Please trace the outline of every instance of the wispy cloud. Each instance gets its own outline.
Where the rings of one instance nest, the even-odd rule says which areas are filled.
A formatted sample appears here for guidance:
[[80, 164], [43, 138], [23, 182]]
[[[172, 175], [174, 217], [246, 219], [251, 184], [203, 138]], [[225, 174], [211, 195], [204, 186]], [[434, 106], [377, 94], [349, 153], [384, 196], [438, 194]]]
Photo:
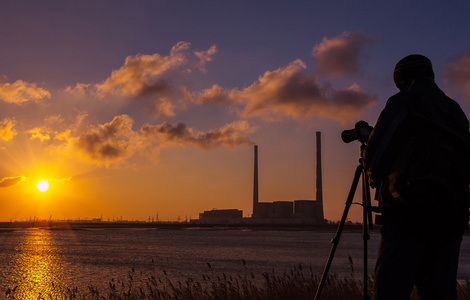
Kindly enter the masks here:
[[0, 138], [6, 141], [13, 139], [13, 138], [17, 133], [15, 129], [13, 127], [15, 126], [16, 122], [14, 119], [8, 118], [6, 118], [0, 121]]
[[169, 143], [181, 146], [194, 145], [206, 150], [214, 148], [222, 145], [231, 148], [241, 144], [253, 145], [254, 141], [245, 136], [254, 130], [247, 121], [235, 121], [220, 128], [214, 129], [207, 132], [197, 132], [191, 128], [187, 128], [186, 124], [180, 122], [176, 125], [165, 123], [158, 125], [152, 125], [146, 124], [141, 129], [142, 134], [148, 138], [155, 138], [158, 140], [158, 144], [162, 146]]
[[199, 59], [199, 61], [197, 65], [200, 71], [201, 70], [203, 72], [207, 72], [206, 65], [208, 62], [212, 61], [212, 56], [216, 54], [217, 53], [217, 49], [216, 45], [212, 45], [207, 51], [196, 51], [194, 52], [195, 56]]
[[[265, 72], [252, 84], [243, 88], [226, 89], [216, 84], [200, 91], [190, 91], [187, 84], [191, 80], [178, 80], [185, 76], [191, 75], [193, 70], [207, 71], [206, 65], [218, 51], [214, 44], [208, 50], [189, 52], [190, 43], [180, 41], [171, 50], [168, 56], [157, 54], [128, 56], [121, 67], [111, 72], [110, 76], [100, 83], [81, 84], [65, 89], [68, 93], [83, 97], [85, 101], [98, 101], [103, 97], [122, 97], [134, 102], [149, 113], [159, 116], [176, 117], [179, 110], [193, 106], [216, 104], [226, 106], [226, 112], [235, 114], [241, 120], [207, 131], [199, 131], [189, 126], [185, 122], [153, 124], [146, 123], [137, 131], [132, 129], [135, 120], [128, 114], [117, 114], [112, 120], [104, 124], [83, 122], [85, 118], [94, 122], [94, 116], [77, 110], [71, 120], [65, 121], [61, 115], [48, 116], [41, 124], [26, 131], [30, 138], [39, 140], [49, 145], [49, 150], [61, 155], [80, 159], [88, 163], [107, 166], [125, 161], [138, 153], [148, 152], [149, 144], [155, 154], [168, 145], [186, 146], [191, 145], [207, 150], [222, 146], [230, 148], [240, 145], [252, 145], [253, 141], [248, 137], [256, 130], [244, 119], [256, 117], [266, 121], [274, 121], [290, 118], [298, 121], [313, 117], [331, 119], [343, 123], [356, 119], [363, 109], [375, 104], [378, 100], [376, 96], [365, 93], [355, 82], [347, 88], [335, 89], [331, 83], [319, 83], [317, 74], [307, 71], [307, 65], [299, 59], [275, 70]], [[325, 38], [323, 42], [317, 46], [315, 52], [319, 61], [336, 53], [337, 57], [341, 57], [341, 74], [358, 72], [362, 48], [368, 39], [361, 32], [344, 34], [331, 40]], [[15, 120], [5, 119], [0, 125], [0, 129], [4, 128], [2, 139], [11, 139], [16, 133], [13, 129]], [[341, 52], [352, 49], [356, 51], [349, 57], [343, 57]], [[335, 52], [335, 45], [342, 50]]]
[[74, 88], [70, 86], [66, 87], [65, 92], [66, 92], [73, 95], [80, 96], [85, 96], [89, 94], [93, 91], [94, 86], [91, 84], [89, 84], [77, 83]]
[[185, 109], [184, 97], [182, 92], [185, 88], [177, 88], [175, 82], [179, 78], [186, 76], [192, 73], [194, 69], [200, 70], [202, 72], [207, 72], [206, 64], [211, 61], [213, 56], [218, 51], [216, 45], [211, 46], [208, 50], [202, 51], [194, 51], [192, 56], [189, 50], [191, 43], [182, 41], [174, 45], [168, 56], [157, 54], [139, 54], [127, 57], [123, 65], [119, 69], [112, 71], [110, 76], [101, 83], [93, 84], [87, 84], [79, 83], [74, 87], [67, 87], [65, 91], [76, 96], [97, 96], [101, 98], [109, 96], [120, 96], [134, 101], [151, 115], [162, 116], [174, 116], [177, 109]]
[[458, 57], [448, 64], [446, 65], [444, 73], [444, 79], [448, 84], [461, 90], [466, 94], [467, 100], [470, 100], [470, 51]]
[[215, 84], [211, 88], [205, 89], [199, 92], [189, 92], [187, 88], [183, 88], [183, 94], [186, 100], [193, 103], [205, 105], [206, 104], [228, 104], [232, 103], [230, 96], [230, 91], [228, 91], [219, 85]]
[[[134, 121], [129, 115], [117, 115], [110, 122], [86, 126], [80, 124], [86, 115], [82, 113], [77, 116], [73, 124], [64, 125], [59, 128], [63, 121], [59, 116], [49, 117], [49, 121], [56, 120], [55, 124], [50, 123], [27, 131], [32, 139], [38, 139], [47, 144], [51, 154], [61, 157], [67, 157], [100, 166], [108, 166], [120, 163], [134, 156], [137, 152], [142, 155], [158, 155], [161, 148], [171, 144], [184, 147], [191, 144], [206, 150], [221, 146], [232, 148], [236, 146], [245, 144], [252, 145], [253, 141], [247, 136], [256, 130], [251, 127], [247, 121], [242, 120], [233, 122], [207, 132], [197, 131], [183, 123], [174, 124], [164, 123], [156, 125], [144, 124], [139, 132], [132, 129]], [[151, 160], [159, 160], [156, 156]]]
[[0, 100], [9, 103], [20, 104], [31, 101], [34, 102], [38, 102], [45, 98], [50, 98], [51, 96], [50, 92], [44, 89], [37, 87], [35, 83], [29, 83], [22, 80], [18, 80], [13, 83], [6, 83], [0, 84]]
[[17, 176], [15, 177], [5, 177], [1, 179], [0, 180], [0, 187], [10, 187], [19, 184], [25, 180], [27, 178], [23, 176]]
[[47, 181], [52, 182], [61, 183], [70, 181], [72, 179], [71, 175], [70, 177], [58, 178], [51, 178], [47, 179]]
[[257, 82], [242, 90], [235, 89], [227, 91], [216, 85], [211, 88], [186, 97], [199, 104], [216, 103], [222, 104], [230, 102], [240, 104], [242, 108], [240, 113], [241, 117], [259, 117], [269, 121], [278, 120], [288, 117], [293, 119], [300, 120], [310, 117], [321, 117], [335, 120], [343, 123], [355, 119], [364, 108], [375, 104], [378, 100], [376, 96], [363, 92], [357, 84], [353, 84], [349, 88], [336, 90], [329, 84], [319, 84], [313, 74], [305, 73], [306, 65], [302, 60], [296, 60], [285, 67], [264, 73]]
[[48, 131], [46, 127], [36, 127], [26, 131], [29, 135], [30, 133], [31, 139], [38, 139], [42, 141], [49, 140], [50, 138], [49, 132]]
[[[123, 66], [111, 72], [111, 76], [99, 84], [92, 85], [96, 95], [104, 96], [115, 95], [131, 98], [150, 114], [156, 116], [175, 117], [179, 110], [186, 109], [188, 104], [203, 105], [213, 104], [224, 105], [243, 118], [258, 117], [268, 121], [279, 120], [286, 118], [301, 120], [311, 117], [319, 117], [331, 119], [344, 123], [356, 118], [364, 108], [375, 104], [379, 100], [373, 95], [368, 94], [353, 82], [349, 88], [336, 89], [329, 83], [319, 83], [316, 75], [306, 72], [306, 64], [298, 59], [288, 65], [273, 71], [267, 71], [252, 85], [242, 89], [226, 89], [217, 84], [200, 91], [190, 91], [188, 86], [179, 84], [177, 79], [192, 73], [193, 68], [206, 72], [206, 65], [218, 51], [215, 44], [205, 51], [194, 51], [192, 57], [189, 52], [190, 42], [178, 42], [171, 50], [169, 55], [165, 56], [159, 54], [145, 55], [140, 54], [127, 57]], [[371, 41], [366, 35], [359, 31], [345, 33], [332, 39], [324, 38], [322, 42], [314, 48], [314, 55], [321, 71], [334, 75], [353, 74], [359, 72], [364, 46]], [[74, 88], [67, 88], [70, 93], [83, 94], [90, 90], [90, 85], [78, 85]]]
[[312, 51], [313, 56], [317, 64], [317, 67], [320, 72], [336, 77], [352, 74], [354, 75], [359, 73], [362, 60], [365, 58], [363, 51], [364, 51], [365, 46], [372, 43], [373, 40], [360, 31], [355, 32], [345, 32], [337, 37], [331, 38], [324, 37], [321, 43], [315, 46]]
[[160, 77], [167, 71], [184, 63], [186, 59], [186, 53], [191, 43], [184, 42], [180, 42], [171, 49], [169, 56], [162, 56], [158, 54], [148, 55], [141, 54], [127, 57], [123, 66], [119, 69], [112, 72], [111, 76], [102, 83], [96, 85], [98, 94], [104, 96], [110, 94], [117, 94], [132, 97], [138, 97], [144, 95], [158, 93], [171, 88], [167, 81]]
[[61, 124], [65, 121], [64, 120], [61, 115], [53, 115], [45, 118], [42, 126], [36, 127], [25, 131], [28, 135], [29, 134], [31, 139], [37, 139], [41, 141], [51, 140], [51, 135], [54, 136], [58, 134], [59, 126], [57, 126]]

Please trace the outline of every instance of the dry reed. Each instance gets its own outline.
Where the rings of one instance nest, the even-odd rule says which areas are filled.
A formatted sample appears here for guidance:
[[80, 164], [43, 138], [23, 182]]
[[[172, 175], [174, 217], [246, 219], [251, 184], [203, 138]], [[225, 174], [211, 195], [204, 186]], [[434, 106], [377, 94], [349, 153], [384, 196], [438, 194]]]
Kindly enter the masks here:
[[[313, 272], [311, 267], [306, 269], [301, 266], [296, 267], [279, 275], [273, 271], [257, 275], [247, 272], [243, 275], [230, 275], [223, 273], [219, 275], [214, 275], [209, 264], [210, 275], [202, 274], [200, 280], [189, 278], [184, 281], [173, 281], [168, 278], [166, 271], [162, 270], [164, 277], [154, 276], [146, 277], [132, 269], [125, 280], [113, 279], [109, 282], [107, 289], [103, 290], [90, 286], [85, 290], [57, 287], [48, 294], [38, 295], [37, 299], [58, 299], [97, 300], [106, 299], [121, 300], [148, 299], [171, 300], [203, 300], [208, 299], [221, 300], [249, 300], [314, 299], [317, 288], [321, 278]], [[336, 275], [330, 275], [325, 284], [321, 299], [337, 299], [341, 300], [348, 299], [363, 299], [363, 285], [361, 280], [355, 279], [354, 274], [344, 277], [340, 277]], [[466, 280], [458, 284], [458, 299], [470, 299], [470, 281]], [[22, 299], [17, 293], [20, 289], [9, 289], [3, 294], [9, 299]], [[370, 288], [374, 285], [371, 278], [367, 281]], [[410, 299], [418, 299], [415, 292]], [[368, 293], [373, 300], [372, 291]]]

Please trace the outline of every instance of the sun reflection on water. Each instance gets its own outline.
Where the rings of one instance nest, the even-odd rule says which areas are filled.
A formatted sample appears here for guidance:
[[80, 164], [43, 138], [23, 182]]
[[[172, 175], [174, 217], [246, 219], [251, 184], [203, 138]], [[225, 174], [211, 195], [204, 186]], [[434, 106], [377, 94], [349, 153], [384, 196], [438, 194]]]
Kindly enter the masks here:
[[54, 298], [60, 294], [62, 271], [57, 245], [52, 234], [49, 230], [39, 229], [30, 229], [26, 234], [23, 241], [18, 246], [16, 250], [16, 256], [13, 262], [14, 266], [13, 283], [12, 289], [16, 298], [23, 299]]

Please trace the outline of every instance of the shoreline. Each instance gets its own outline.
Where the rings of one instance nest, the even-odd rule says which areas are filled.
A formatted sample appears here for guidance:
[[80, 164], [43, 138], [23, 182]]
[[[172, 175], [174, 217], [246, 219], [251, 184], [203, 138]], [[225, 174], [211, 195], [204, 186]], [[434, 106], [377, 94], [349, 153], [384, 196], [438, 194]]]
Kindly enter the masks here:
[[[318, 225], [306, 224], [213, 224], [203, 224], [184, 222], [153, 222], [131, 221], [91, 222], [93, 221], [14, 221], [12, 222], [0, 222], [0, 234], [10, 232], [17, 230], [32, 229], [61, 230], [73, 230], [124, 229], [144, 229], [167, 230], [253, 230], [304, 231], [329, 232], [333, 233], [337, 232], [339, 223], [316, 224]], [[344, 225], [343, 232], [362, 232], [363, 228], [362, 224], [353, 224], [349, 223]], [[374, 225], [372, 229], [368, 228], [368, 233], [380, 233], [381, 225]], [[470, 236], [470, 230], [464, 231], [464, 236]]]
[[[0, 231], [9, 231], [17, 229], [39, 228], [53, 230], [79, 230], [102, 229], [201, 229], [224, 230], [236, 229], [239, 230], [247, 229], [252, 230], [270, 230], [317, 231], [336, 232], [338, 225], [337, 223], [313, 225], [289, 224], [284, 225], [278, 224], [200, 224], [181, 222], [97, 222], [75, 221], [16, 221], [12, 222], [0, 222]], [[362, 231], [362, 224], [345, 224], [344, 230], [351, 231]], [[379, 226], [375, 226], [373, 231], [377, 230]]]

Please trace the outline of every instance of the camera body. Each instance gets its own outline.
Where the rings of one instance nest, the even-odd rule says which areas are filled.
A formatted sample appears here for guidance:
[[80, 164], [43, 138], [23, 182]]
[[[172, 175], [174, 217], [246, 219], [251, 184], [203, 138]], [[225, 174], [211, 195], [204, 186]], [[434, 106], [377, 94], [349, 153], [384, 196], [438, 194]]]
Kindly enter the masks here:
[[349, 143], [356, 140], [362, 143], [366, 143], [373, 129], [373, 127], [368, 124], [368, 123], [364, 121], [360, 121], [356, 123], [354, 129], [344, 130], [341, 135], [343, 142], [348, 143]]

